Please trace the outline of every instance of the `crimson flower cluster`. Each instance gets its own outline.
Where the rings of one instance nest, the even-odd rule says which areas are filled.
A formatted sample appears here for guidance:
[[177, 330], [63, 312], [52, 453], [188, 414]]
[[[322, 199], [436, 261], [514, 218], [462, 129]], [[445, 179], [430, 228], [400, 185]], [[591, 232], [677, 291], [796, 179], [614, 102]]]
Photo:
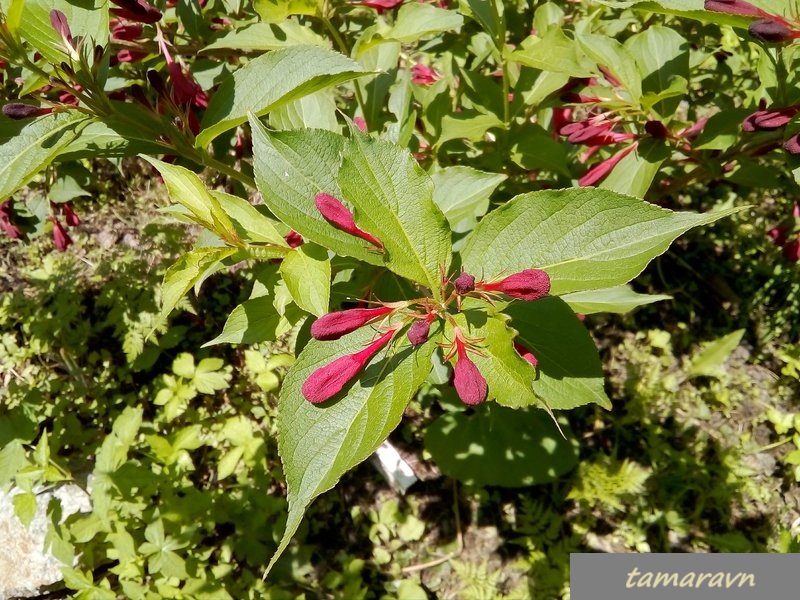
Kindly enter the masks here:
[[[337, 358], [328, 364], [313, 371], [303, 384], [301, 390], [306, 400], [315, 404], [324, 402], [336, 396], [362, 371], [379, 351], [397, 341], [399, 332], [404, 331], [407, 343], [414, 349], [427, 342], [432, 324], [438, 321], [447, 321], [453, 326], [453, 340], [445, 357], [445, 361], [455, 360], [452, 383], [462, 401], [469, 406], [479, 404], [488, 397], [488, 385], [478, 367], [470, 357], [470, 353], [481, 355], [479, 340], [468, 338], [457, 324], [452, 313], [454, 302], [456, 312], [460, 311], [462, 299], [469, 296], [490, 301], [505, 296], [513, 299], [532, 301], [546, 296], [550, 290], [550, 280], [547, 272], [537, 269], [527, 269], [499, 279], [477, 281], [474, 276], [464, 272], [453, 278], [442, 280], [442, 303], [426, 297], [413, 300], [390, 302], [379, 302], [376, 307], [347, 309], [326, 314], [316, 320], [311, 327], [311, 337], [321, 341], [335, 340], [371, 324], [375, 327], [377, 337], [360, 351]], [[331, 226], [364, 240], [373, 248], [382, 251], [383, 245], [377, 238], [356, 225], [353, 213], [338, 199], [326, 192], [315, 196], [315, 204], [321, 215]], [[514, 347], [521, 357], [536, 367], [538, 362], [530, 350], [515, 342]]]

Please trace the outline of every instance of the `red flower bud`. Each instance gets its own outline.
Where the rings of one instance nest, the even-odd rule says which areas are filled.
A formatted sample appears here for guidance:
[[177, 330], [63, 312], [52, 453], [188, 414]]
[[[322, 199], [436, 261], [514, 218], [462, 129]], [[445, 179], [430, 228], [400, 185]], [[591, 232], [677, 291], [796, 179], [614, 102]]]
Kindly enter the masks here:
[[302, 236], [296, 231], [292, 230], [287, 234], [284, 238], [290, 248], [295, 248], [303, 244], [304, 240]]
[[412, 346], [417, 347], [424, 343], [428, 338], [433, 315], [429, 315], [425, 319], [417, 320], [412, 324], [407, 333], [407, 337]]
[[704, 6], [705, 10], [737, 15], [742, 16], [756, 16], [765, 17], [769, 14], [744, 0], [704, 0]]
[[535, 369], [538, 365], [538, 361], [531, 351], [519, 343], [515, 341], [513, 344], [514, 348], [522, 358], [531, 364]]
[[415, 64], [412, 68], [412, 83], [420, 85], [431, 85], [440, 79], [439, 73], [434, 69], [422, 64]]
[[355, 116], [353, 122], [360, 131], [364, 132], [368, 132], [368, 126], [364, 118], [360, 116]]
[[748, 28], [750, 35], [756, 39], [768, 43], [786, 43], [799, 36], [783, 23], [770, 19], [760, 19], [751, 23]]
[[547, 295], [550, 290], [550, 280], [549, 276], [545, 271], [537, 269], [526, 269], [518, 273], [509, 276], [498, 282], [492, 283], [485, 283], [479, 284], [478, 289], [485, 291], [498, 291], [514, 298], [530, 301], [539, 299]]
[[145, 0], [110, 0], [110, 2], [121, 8], [113, 8], [110, 12], [119, 17], [132, 21], [142, 23], [154, 23], [158, 21], [162, 18], [162, 13], [156, 8]]
[[783, 251], [784, 257], [791, 262], [796, 263], [800, 260], [800, 237], [784, 245]]
[[638, 142], [636, 142], [620, 151], [591, 168], [584, 176], [579, 179], [579, 185], [584, 187], [593, 185], [602, 179], [626, 156], [637, 147]]
[[366, 348], [356, 353], [338, 358], [329, 364], [316, 370], [306, 379], [301, 388], [303, 396], [310, 402], [317, 404], [326, 401], [338, 394], [350, 380], [354, 378], [365, 366], [378, 351], [390, 341], [398, 329], [394, 328], [384, 334]]
[[353, 214], [350, 211], [344, 204], [330, 194], [320, 193], [315, 196], [315, 204], [322, 216], [332, 225], [336, 228], [363, 239], [379, 248], [383, 248], [382, 243], [370, 234], [359, 228], [355, 223]]
[[73, 243], [71, 238], [58, 220], [53, 216], [51, 220], [53, 224], [53, 237], [54, 243], [57, 249], [63, 252], [67, 249], [67, 247]]
[[79, 217], [76, 212], [75, 212], [71, 202], [66, 202], [61, 205], [61, 209], [66, 221], [67, 225], [73, 227], [77, 227], [81, 222]]
[[112, 23], [111, 34], [112, 38], [116, 40], [132, 41], [141, 37], [143, 33], [143, 25], [136, 23], [126, 23], [117, 20]]
[[464, 295], [474, 290], [475, 288], [475, 277], [463, 271], [453, 282], [454, 287], [459, 295]]
[[21, 231], [12, 221], [12, 210], [11, 201], [10, 199], [0, 204], [0, 229], [8, 236], [13, 239], [18, 239], [23, 236]]
[[488, 387], [486, 381], [475, 364], [469, 358], [463, 343], [457, 335], [455, 341], [458, 355], [458, 359], [454, 369], [453, 383], [459, 397], [465, 404], [472, 406], [479, 404], [485, 400], [488, 394]]
[[351, 4], [365, 6], [376, 9], [380, 14], [386, 10], [391, 9], [403, 3], [404, 0], [359, 0]]
[[797, 112], [796, 107], [788, 107], [772, 110], [759, 110], [747, 116], [742, 123], [742, 130], [746, 132], [765, 131], [780, 129], [790, 122], [792, 118]]
[[115, 55], [111, 57], [110, 64], [114, 66], [120, 63], [131, 63], [140, 61], [149, 55], [145, 52], [141, 52], [128, 49], [123, 49], [118, 51]]
[[787, 140], [786, 140], [783, 145], [784, 150], [790, 154], [795, 155], [800, 155], [800, 134], [796, 134]]
[[670, 131], [665, 127], [661, 121], [650, 120], [646, 122], [644, 127], [646, 132], [653, 137], [657, 139], [665, 139], [670, 137]]
[[21, 103], [8, 103], [2, 106], [3, 115], [15, 120], [21, 120], [40, 116], [48, 114], [52, 112], [54, 108], [48, 107], [43, 107]]
[[311, 329], [311, 334], [315, 339], [324, 341], [335, 340], [362, 327], [374, 319], [392, 312], [396, 308], [389, 306], [384, 306], [379, 308], [365, 309], [352, 309], [325, 314], [313, 323]]
[[72, 34], [65, 14], [58, 10], [55, 9], [51, 10], [49, 15], [51, 24], [54, 29], [69, 47], [73, 47], [72, 40]]

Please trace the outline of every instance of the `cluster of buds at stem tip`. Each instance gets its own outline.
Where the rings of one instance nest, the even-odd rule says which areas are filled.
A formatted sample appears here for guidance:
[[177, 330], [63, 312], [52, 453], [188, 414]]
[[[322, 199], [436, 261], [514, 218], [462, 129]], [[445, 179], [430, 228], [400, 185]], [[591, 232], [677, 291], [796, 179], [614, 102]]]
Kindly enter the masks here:
[[332, 398], [342, 391], [346, 384], [358, 375], [377, 352], [390, 342], [401, 326], [398, 324], [387, 331], [362, 350], [356, 353], [340, 357], [327, 365], [316, 370], [306, 379], [301, 388], [303, 396], [310, 402], [316, 404], [324, 402]]
[[331, 225], [340, 230], [365, 240], [379, 249], [383, 250], [383, 244], [373, 236], [360, 228], [356, 225], [352, 212], [340, 201], [332, 195], [325, 193], [319, 193], [314, 197], [315, 204], [320, 213]]

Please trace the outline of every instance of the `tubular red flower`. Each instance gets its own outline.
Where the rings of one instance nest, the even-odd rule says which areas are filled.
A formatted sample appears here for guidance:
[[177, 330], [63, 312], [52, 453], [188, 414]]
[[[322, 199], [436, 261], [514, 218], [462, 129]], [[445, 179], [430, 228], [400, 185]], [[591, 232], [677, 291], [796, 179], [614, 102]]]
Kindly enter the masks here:
[[537, 269], [526, 269], [518, 273], [509, 276], [498, 282], [492, 283], [481, 283], [476, 288], [483, 291], [498, 291], [514, 298], [530, 301], [539, 299], [547, 295], [550, 290], [550, 280], [549, 276], [545, 271]]
[[110, 0], [112, 3], [121, 8], [112, 8], [109, 12], [117, 16], [131, 21], [148, 24], [158, 22], [162, 17], [162, 13], [155, 7], [145, 0]]
[[737, 15], [742, 16], [763, 17], [767, 19], [770, 15], [761, 9], [743, 0], [704, 0], [704, 6], [705, 10]]
[[112, 21], [111, 35], [112, 39], [117, 40], [132, 41], [141, 37], [143, 33], [143, 25], [136, 23], [125, 23], [118, 20]]
[[795, 135], [786, 140], [783, 145], [784, 150], [790, 154], [795, 155], [800, 155], [800, 134], [795, 134]]
[[459, 397], [465, 404], [472, 406], [479, 404], [485, 400], [488, 394], [488, 387], [485, 379], [480, 372], [477, 366], [468, 357], [464, 344], [457, 335], [455, 339], [458, 357], [454, 370], [454, 374], [453, 383]]
[[784, 23], [771, 19], [760, 19], [751, 23], [748, 28], [748, 31], [752, 37], [763, 42], [776, 44], [789, 42], [800, 35], [791, 29]]
[[68, 226], [77, 227], [81, 222], [79, 217], [76, 212], [75, 212], [71, 202], [66, 202], [61, 205], [61, 210], [64, 215], [65, 220]]
[[343, 336], [356, 330], [377, 318], [392, 312], [395, 308], [388, 306], [366, 309], [352, 309], [325, 314], [313, 323], [311, 329], [311, 334], [315, 339], [326, 341], [339, 339]]
[[601, 162], [589, 170], [584, 176], [579, 179], [579, 185], [583, 187], [593, 185], [597, 182], [602, 179], [626, 156], [638, 146], [638, 141], [634, 143]]
[[614, 121], [589, 119], [589, 120], [571, 123], [561, 128], [560, 133], [565, 136], [570, 143], [593, 146], [608, 145], [635, 138], [635, 134], [611, 131], [615, 124]]
[[531, 351], [524, 346], [518, 342], [514, 341], [513, 346], [514, 348], [521, 357], [528, 362], [535, 368], [538, 366], [538, 361]]
[[8, 103], [2, 106], [3, 115], [15, 120], [21, 120], [40, 116], [48, 114], [52, 112], [54, 108], [48, 107], [43, 107], [21, 103]]
[[324, 218], [332, 225], [336, 228], [363, 239], [379, 248], [383, 248], [382, 243], [373, 236], [359, 228], [355, 223], [353, 214], [350, 211], [344, 204], [332, 195], [325, 193], [320, 193], [315, 196], [315, 205]]
[[359, 0], [352, 3], [354, 5], [360, 5], [369, 7], [375, 9], [380, 13], [393, 8], [403, 3], [404, 0]]
[[63, 252], [73, 243], [72, 239], [58, 220], [58, 219], [53, 216], [51, 220], [53, 224], [53, 237], [54, 243], [57, 249]]
[[434, 69], [422, 64], [415, 64], [412, 68], [412, 83], [419, 85], [431, 85], [440, 79], [439, 73]]
[[463, 295], [473, 291], [475, 288], [475, 277], [463, 271], [453, 282], [455, 289], [458, 294]]
[[12, 222], [12, 210], [11, 201], [10, 199], [0, 204], [0, 229], [8, 236], [13, 239], [18, 239], [23, 236], [21, 230]]
[[60, 36], [67, 46], [71, 48], [73, 47], [71, 31], [65, 14], [59, 10], [52, 9], [49, 14], [51, 24], [56, 33]]
[[398, 328], [393, 328], [385, 333], [366, 348], [356, 353], [338, 358], [329, 364], [314, 371], [303, 384], [301, 390], [306, 400], [315, 404], [325, 402], [339, 393], [349, 381], [357, 375], [380, 349], [390, 342]]
[[759, 110], [747, 116], [742, 123], [742, 130], [746, 132], [767, 131], [779, 129], [787, 125], [798, 111], [796, 107], [792, 106], [770, 110]]

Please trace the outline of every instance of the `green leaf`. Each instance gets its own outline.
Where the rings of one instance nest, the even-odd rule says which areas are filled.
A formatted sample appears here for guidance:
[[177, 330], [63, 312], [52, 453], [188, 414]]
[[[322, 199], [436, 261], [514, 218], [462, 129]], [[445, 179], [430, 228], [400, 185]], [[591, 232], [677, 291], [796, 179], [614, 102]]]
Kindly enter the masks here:
[[[337, 179], [346, 140], [343, 136], [322, 130], [268, 132], [257, 119], [251, 119], [254, 153], [254, 167], [256, 182], [266, 205], [276, 217], [307, 239], [332, 250], [337, 254], [348, 256], [376, 265], [382, 264], [383, 260], [366, 242], [331, 226], [321, 215], [314, 202], [315, 195], [323, 191], [342, 200], [342, 194]], [[356, 214], [357, 223], [360, 216]]]
[[614, 287], [569, 293], [561, 296], [574, 312], [584, 314], [591, 314], [605, 312], [622, 314], [630, 311], [637, 307], [659, 301], [673, 299], [667, 295], [652, 295], [635, 293], [629, 285], [619, 285]]
[[576, 291], [611, 287], [626, 283], [639, 274], [652, 259], [666, 251], [672, 241], [691, 228], [708, 224], [742, 209], [734, 208], [702, 214], [690, 212], [677, 213], [631, 197], [604, 190], [588, 188], [538, 191], [518, 196], [487, 215], [472, 232], [462, 252], [462, 263], [467, 271], [489, 279], [518, 272], [527, 268], [539, 268], [548, 272], [552, 282], [551, 294], [558, 295]]
[[281, 263], [280, 272], [292, 297], [300, 308], [318, 317], [328, 312], [330, 297], [331, 266], [326, 249], [309, 243], [305, 243], [288, 253]]
[[384, 251], [381, 256], [387, 268], [398, 274], [428, 287], [437, 299], [440, 293], [440, 269], [447, 270], [451, 259], [450, 231], [444, 216], [433, 201], [433, 182], [407, 151], [386, 141], [372, 139], [367, 135], [356, 132], [345, 147], [343, 162], [337, 178], [344, 199], [354, 205], [362, 228], [382, 242]]
[[269, 114], [270, 125], [277, 130], [306, 129], [314, 128], [325, 129], [338, 133], [342, 130], [336, 119], [336, 105], [334, 97], [330, 90], [324, 89], [302, 97], [279, 107]]
[[431, 369], [431, 355], [440, 336], [432, 335], [427, 342], [414, 351], [403, 340], [398, 346], [379, 352], [339, 398], [317, 406], [306, 401], [301, 394], [301, 385], [314, 371], [341, 356], [359, 351], [375, 337], [371, 328], [363, 328], [334, 342], [310, 341], [286, 376], [279, 398], [279, 449], [288, 485], [289, 513], [286, 528], [280, 543], [267, 568], [271, 569], [297, 530], [306, 509], [315, 498], [335, 485], [343, 474], [370, 456], [398, 424], [408, 403]]
[[635, 58], [622, 44], [607, 36], [589, 33], [583, 33], [576, 36], [577, 41], [583, 51], [599, 65], [608, 69], [630, 94], [633, 101], [638, 102], [642, 92], [642, 82]]
[[210, 102], [203, 119], [203, 130], [198, 134], [195, 145], [202, 148], [220, 134], [246, 121], [249, 113], [262, 116], [284, 104], [327, 87], [334, 86], [367, 73], [361, 66], [341, 54], [314, 45], [306, 45], [279, 49], [255, 58], [224, 81]]
[[95, 461], [95, 473], [109, 473], [115, 471], [126, 462], [129, 449], [135, 440], [142, 422], [143, 409], [139, 407], [126, 407], [114, 421], [111, 433], [104, 439]]
[[[632, 0], [621, 4], [633, 7], [638, 10], [666, 14], [695, 19], [700, 21], [743, 28], [747, 28], [752, 18], [712, 11], [704, 10], [704, 0]], [[759, 4], [757, 0], [756, 1], [751, 4]], [[776, 0], [782, 3], [783, 0]]]
[[394, 26], [382, 36], [406, 43], [415, 42], [427, 36], [446, 31], [459, 31], [463, 23], [463, 17], [455, 11], [442, 9], [429, 4], [415, 3], [409, 3], [401, 5]]
[[493, 114], [485, 114], [474, 111], [465, 111], [460, 113], [445, 115], [442, 120], [440, 137], [436, 140], [435, 147], [439, 147], [448, 141], [456, 139], [466, 139], [470, 141], [478, 141], [482, 140], [489, 129], [496, 127], [504, 127], [504, 123], [500, 118]]
[[29, 492], [23, 492], [14, 495], [12, 500], [15, 514], [25, 528], [29, 527], [35, 516], [38, 508], [36, 494]]
[[655, 24], [642, 32], [632, 36], [625, 42], [625, 46], [635, 58], [642, 80], [642, 91], [658, 93], [677, 84], [676, 93], [652, 107], [663, 118], [671, 118], [688, 88], [689, 72], [689, 46], [687, 40], [673, 29]]
[[425, 434], [425, 447], [431, 454], [437, 466], [447, 475], [474, 486], [496, 485], [506, 487], [522, 487], [552, 482], [577, 466], [578, 446], [565, 418], [559, 420], [561, 430], [567, 435], [568, 439], [562, 437], [558, 427], [544, 411], [533, 409], [512, 409], [490, 403], [479, 406], [474, 413], [456, 412], [445, 413], [430, 425]]
[[215, 211], [219, 208], [231, 221], [239, 238], [252, 243], [263, 243], [280, 246], [288, 249], [289, 247], [282, 235], [278, 232], [272, 220], [265, 216], [254, 206], [246, 200], [236, 196], [211, 189], [210, 194], [215, 202], [210, 207]]
[[564, 410], [591, 403], [610, 409], [611, 404], [604, 390], [603, 370], [595, 344], [582, 323], [564, 301], [555, 297], [546, 297], [532, 302], [514, 301], [504, 310], [512, 319], [511, 324], [518, 332], [518, 342], [531, 351], [538, 361], [537, 370], [538, 376], [533, 383], [533, 391], [553, 410]]
[[507, 55], [508, 60], [544, 71], [562, 73], [575, 77], [588, 77], [592, 75], [592, 66], [577, 42], [568, 38], [561, 29], [555, 27], [548, 30], [542, 37], [530, 36], [521, 43], [519, 49], [515, 50]]
[[0, 452], [0, 488], [3, 488], [10, 483], [18, 471], [29, 464], [26, 457], [26, 453], [21, 440], [17, 439], [12, 439], [4, 445]]
[[60, 37], [53, 28], [50, 21], [50, 11], [54, 9], [60, 10], [66, 17], [73, 36], [88, 37], [91, 43], [86, 44], [90, 49], [96, 45], [107, 46], [109, 37], [109, 19], [108, 4], [103, 0], [24, 0], [18, 33], [24, 38], [51, 63], [59, 64], [67, 59], [66, 53], [60, 49], [64, 44]]
[[717, 377], [723, 377], [725, 372], [724, 365], [738, 346], [745, 332], [745, 329], [740, 329], [719, 338], [709, 343], [698, 353], [693, 357], [690, 365], [689, 372], [690, 377], [698, 376]]
[[89, 122], [86, 116], [76, 111], [71, 110], [42, 116], [32, 121], [16, 121], [0, 115], [0, 197], [5, 198], [22, 188], [55, 159], [77, 136], [81, 127]]
[[296, 307], [288, 310], [283, 315], [278, 312], [274, 305], [274, 299], [269, 297], [259, 297], [250, 299], [239, 305], [233, 310], [226, 321], [222, 331], [217, 337], [202, 346], [206, 347], [220, 343], [243, 344], [251, 344], [266, 341], [271, 341], [290, 330], [303, 314]]
[[299, 45], [317, 45], [328, 49], [328, 41], [314, 32], [310, 27], [306, 27], [292, 20], [288, 20], [279, 24], [257, 23], [229, 32], [200, 51], [204, 52], [222, 49], [230, 49], [244, 51], [267, 51]]
[[145, 155], [140, 156], [158, 169], [163, 178], [171, 200], [187, 208], [193, 216], [195, 222], [218, 235], [222, 239], [233, 242], [238, 241], [238, 236], [232, 223], [221, 207], [218, 199], [210, 193], [197, 175], [191, 171], [183, 167], [172, 165]]
[[544, 170], [570, 177], [570, 173], [568, 166], [568, 151], [566, 145], [554, 139], [551, 134], [538, 125], [525, 124], [522, 128], [518, 129], [514, 144], [511, 149], [510, 157], [513, 162], [525, 170]]
[[164, 321], [185, 295], [204, 275], [209, 269], [224, 259], [236, 253], [236, 248], [211, 247], [194, 249], [186, 253], [175, 263], [165, 273], [161, 291], [161, 305], [160, 320]]
[[453, 231], [462, 232], [471, 230], [477, 222], [477, 218], [483, 216], [488, 209], [490, 196], [498, 186], [508, 177], [504, 174], [483, 172], [464, 166], [454, 166], [445, 168], [432, 173], [431, 178], [434, 184], [433, 200], [446, 217]]
[[476, 20], [494, 41], [498, 38], [498, 25], [500, 21], [500, 16], [498, 12], [497, 0], [459, 0], [459, 5], [460, 12], [469, 16]]
[[253, 7], [264, 23], [281, 23], [290, 15], [316, 15], [321, 12], [321, 8], [317, 0], [254, 0]]
[[603, 180], [599, 187], [622, 194], [638, 197], [644, 197], [651, 185], [663, 161], [669, 157], [670, 150], [660, 141], [644, 139], [635, 150], [624, 157]]
[[[454, 316], [454, 321], [462, 330], [468, 338], [479, 339], [478, 348], [481, 353], [470, 353], [469, 357], [476, 365], [486, 380], [488, 387], [488, 400], [495, 400], [500, 405], [517, 408], [533, 405], [543, 406], [535, 394], [532, 386], [536, 376], [536, 370], [514, 350], [513, 344], [516, 332], [509, 328], [503, 315], [490, 315], [479, 307], [488, 305], [481, 301], [475, 300], [463, 303], [463, 312]], [[445, 335], [446, 339], [453, 339], [452, 330], [448, 321], [448, 328]]]

